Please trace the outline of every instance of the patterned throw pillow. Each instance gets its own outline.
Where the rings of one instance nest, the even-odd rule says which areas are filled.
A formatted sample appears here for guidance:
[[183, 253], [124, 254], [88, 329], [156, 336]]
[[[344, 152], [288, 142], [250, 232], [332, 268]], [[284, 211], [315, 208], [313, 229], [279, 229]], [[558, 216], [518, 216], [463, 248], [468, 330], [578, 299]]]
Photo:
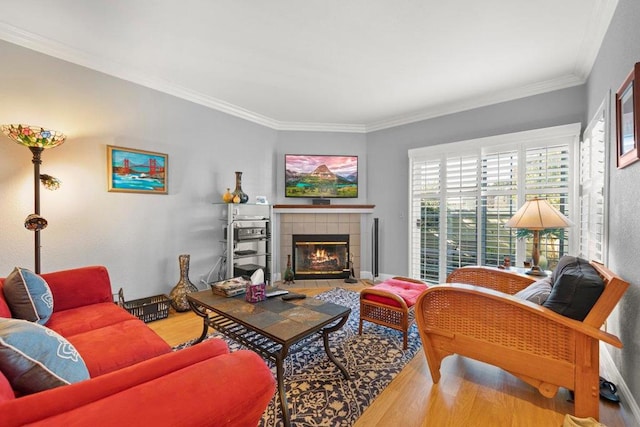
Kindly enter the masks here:
[[44, 279], [27, 269], [16, 267], [12, 272], [5, 280], [3, 289], [6, 301], [14, 318], [27, 320], [44, 325], [49, 319], [53, 311], [53, 297], [50, 288]]
[[34, 393], [84, 380], [89, 379], [89, 372], [82, 358], [73, 346], [63, 337], [50, 329], [35, 323], [19, 319], [0, 319], [0, 369], [9, 381], [14, 390], [24, 394]]

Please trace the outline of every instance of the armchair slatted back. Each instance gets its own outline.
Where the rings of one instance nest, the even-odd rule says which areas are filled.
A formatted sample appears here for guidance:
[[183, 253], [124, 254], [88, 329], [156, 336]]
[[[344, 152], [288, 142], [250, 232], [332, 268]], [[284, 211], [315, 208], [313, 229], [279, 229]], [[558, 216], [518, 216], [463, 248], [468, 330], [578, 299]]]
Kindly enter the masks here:
[[607, 318], [613, 310], [624, 294], [629, 286], [629, 283], [625, 281], [607, 268], [601, 263], [594, 261], [589, 262], [596, 270], [605, 283], [605, 289], [596, 302], [583, 322], [584, 323], [594, 327], [599, 328], [604, 324]]

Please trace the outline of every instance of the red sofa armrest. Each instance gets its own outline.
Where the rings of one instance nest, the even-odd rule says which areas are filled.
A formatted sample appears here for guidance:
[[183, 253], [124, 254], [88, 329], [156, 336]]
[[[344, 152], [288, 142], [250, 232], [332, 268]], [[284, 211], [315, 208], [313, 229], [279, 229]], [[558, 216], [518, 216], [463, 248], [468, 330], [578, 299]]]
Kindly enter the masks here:
[[109, 302], [113, 302], [113, 297], [110, 279], [107, 270], [104, 266], [88, 266], [79, 268], [43, 274], [41, 275], [48, 284], [52, 292], [54, 301], [54, 312], [65, 310], [97, 303]]
[[121, 424], [127, 419], [154, 426], [185, 425], [255, 425], [275, 391], [275, 381], [270, 370], [260, 356], [248, 350], [241, 350], [229, 354], [227, 344], [219, 339], [212, 339], [186, 349], [166, 354], [93, 379], [0, 403], [0, 412], [3, 426], [17, 426], [29, 423], [36, 425], [70, 425], [112, 426]]

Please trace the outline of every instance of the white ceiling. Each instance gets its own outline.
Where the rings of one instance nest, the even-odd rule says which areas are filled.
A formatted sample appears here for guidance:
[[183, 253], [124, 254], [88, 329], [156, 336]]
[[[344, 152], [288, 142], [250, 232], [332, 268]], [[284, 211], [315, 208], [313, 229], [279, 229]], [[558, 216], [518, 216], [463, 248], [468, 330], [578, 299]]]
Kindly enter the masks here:
[[0, 38], [62, 59], [184, 98], [277, 129], [326, 130], [365, 132], [584, 83], [588, 76], [618, 0], [261, 0], [0, 0]]

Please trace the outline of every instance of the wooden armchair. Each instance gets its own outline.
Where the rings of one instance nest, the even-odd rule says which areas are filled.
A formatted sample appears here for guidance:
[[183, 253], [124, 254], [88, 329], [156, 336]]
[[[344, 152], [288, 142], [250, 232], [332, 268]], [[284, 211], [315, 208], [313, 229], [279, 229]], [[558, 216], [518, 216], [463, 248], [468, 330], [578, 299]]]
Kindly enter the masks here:
[[452, 272], [447, 279], [447, 284], [431, 287], [420, 296], [416, 304], [416, 320], [433, 381], [439, 383], [441, 360], [452, 354], [458, 354], [500, 367], [533, 386], [545, 397], [554, 397], [560, 386], [574, 391], [575, 416], [599, 418], [599, 340], [620, 348], [623, 343], [615, 336], [599, 329], [623, 295], [629, 284], [599, 263], [590, 262], [605, 282], [605, 289], [583, 322], [568, 318], [542, 306], [511, 296], [534, 281], [531, 277], [491, 267], [463, 267]]

